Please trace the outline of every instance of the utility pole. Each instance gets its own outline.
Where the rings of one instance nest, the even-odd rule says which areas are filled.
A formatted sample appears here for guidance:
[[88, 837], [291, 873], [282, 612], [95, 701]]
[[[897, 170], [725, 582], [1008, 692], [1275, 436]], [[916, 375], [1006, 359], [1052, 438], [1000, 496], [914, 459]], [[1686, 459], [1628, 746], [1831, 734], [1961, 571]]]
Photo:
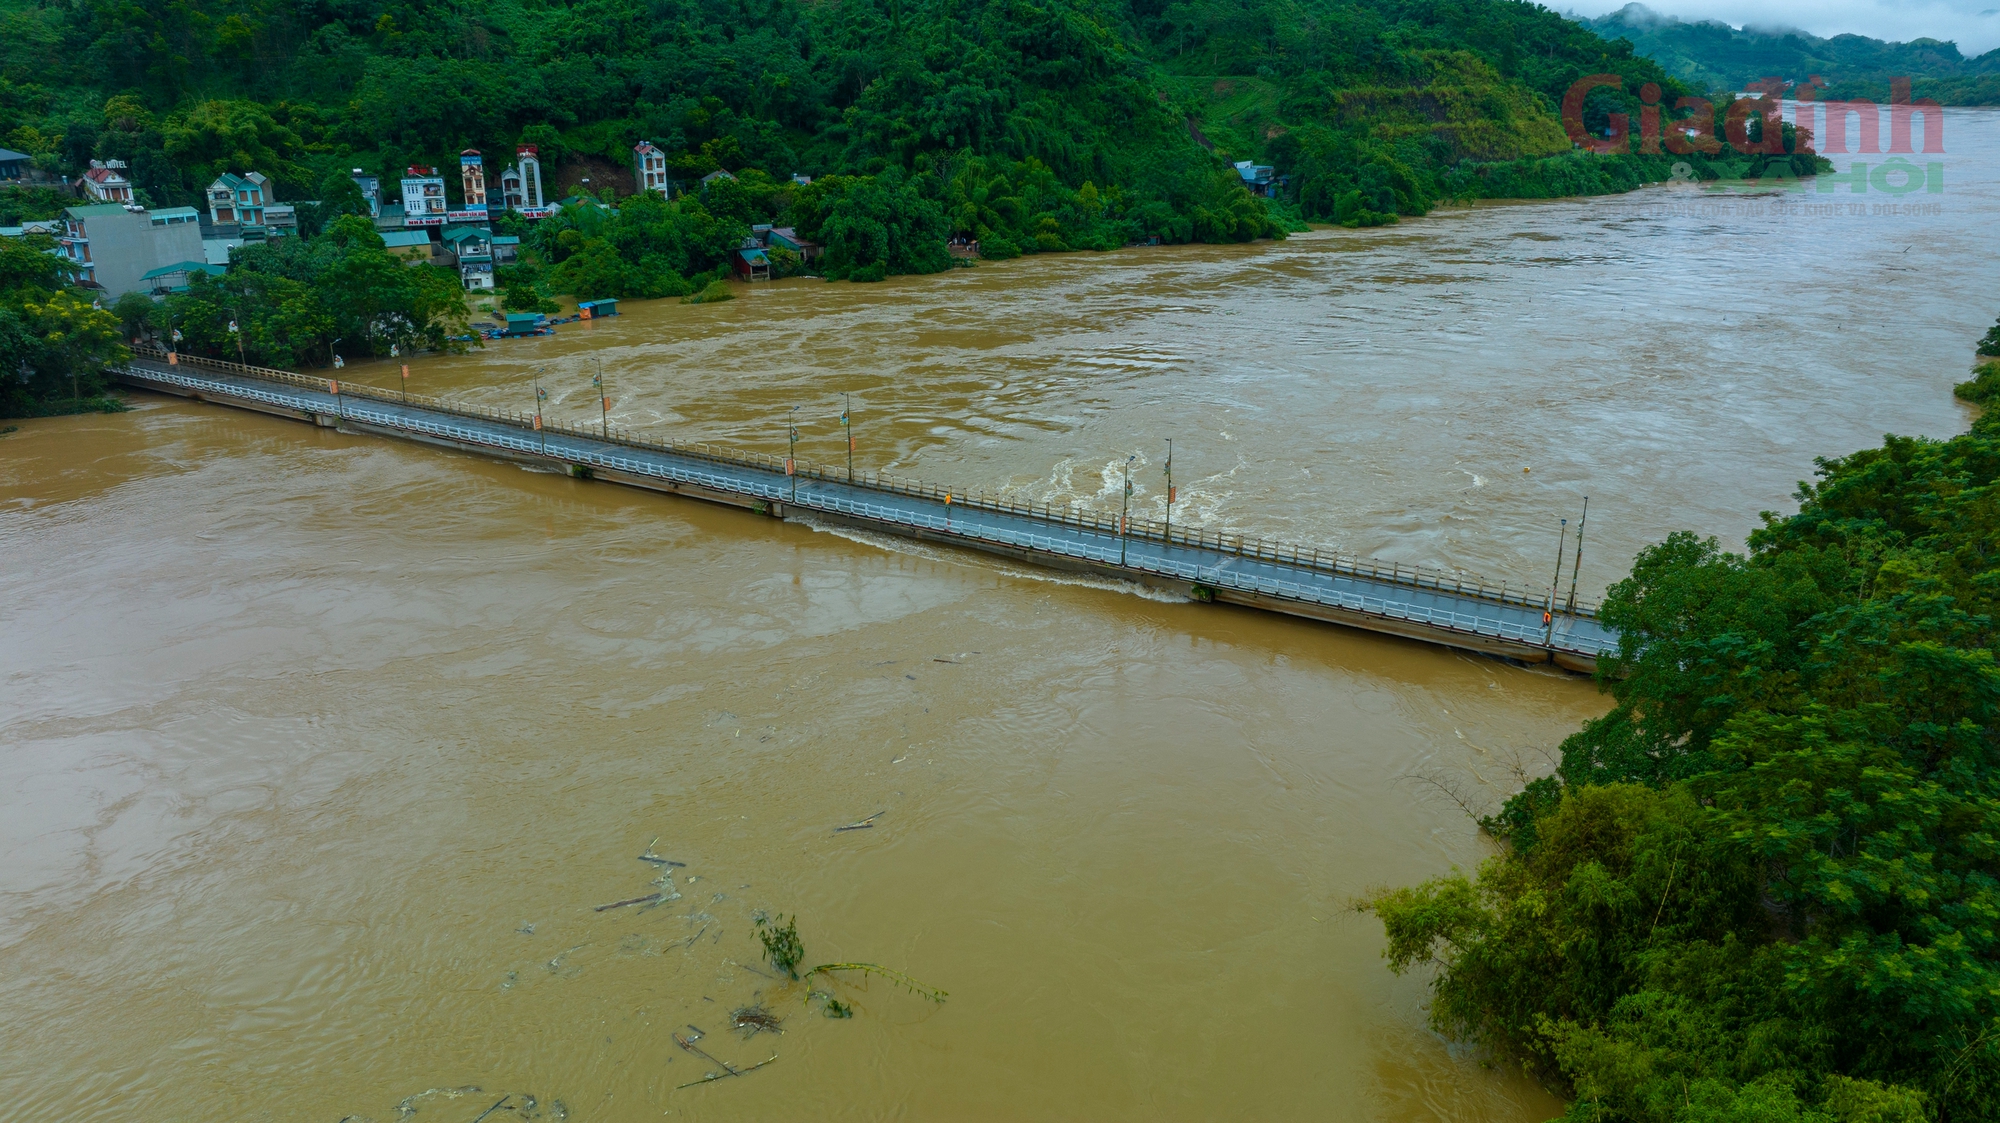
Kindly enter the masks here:
[[1572, 576], [1572, 584], [1569, 592], [1566, 611], [1574, 615], [1576, 603], [1577, 580], [1580, 568], [1584, 531], [1587, 522], [1588, 496], [1584, 500], [1583, 513], [1579, 523], [1579, 533]]
[[791, 451], [786, 463], [786, 472], [790, 479], [791, 501], [796, 504], [797, 498], [796, 450], [798, 435], [796, 413], [800, 407], [794, 405], [788, 417], [788, 431]]
[[1164, 468], [1168, 491], [1167, 498], [1165, 524], [1166, 538], [1171, 542], [1171, 510], [1176, 498], [1176, 494], [1172, 481], [1172, 438], [1166, 440], [1167, 452]]
[[236, 313], [237, 318], [231, 320], [228, 326], [229, 332], [236, 337], [239, 348], [239, 364], [247, 367], [247, 362], [242, 335], [239, 327], [240, 311]]
[[604, 386], [601, 356], [598, 360], [598, 373], [593, 379], [593, 384], [597, 391], [600, 399], [602, 424], [604, 437], [608, 441], [608, 396]]
[[1133, 490], [1130, 478], [1131, 466], [1136, 459], [1136, 454], [1129, 455], [1124, 467], [1124, 492], [1119, 529], [1120, 533], [1120, 566], [1126, 565], [1129, 522], [1129, 504]]
[[854, 440], [851, 429], [851, 395], [843, 391], [843, 411], [840, 418], [846, 438], [848, 466], [847, 479], [851, 486], [853, 480], [853, 466]]

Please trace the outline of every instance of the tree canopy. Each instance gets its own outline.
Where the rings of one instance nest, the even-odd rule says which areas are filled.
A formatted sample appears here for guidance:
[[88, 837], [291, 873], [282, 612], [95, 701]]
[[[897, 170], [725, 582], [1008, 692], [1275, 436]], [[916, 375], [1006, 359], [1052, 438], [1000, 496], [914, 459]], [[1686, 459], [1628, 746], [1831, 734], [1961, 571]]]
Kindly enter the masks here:
[[[1564, 742], [1558, 775], [1533, 783], [1487, 824], [1511, 844], [1472, 879], [1456, 875], [1376, 897], [1396, 969], [1438, 961], [1433, 1016], [1438, 1028], [1508, 1051], [1575, 1095], [1569, 1119], [1692, 1123], [1697, 1120], [1950, 1121], [2000, 1117], [2000, 630], [2000, 416], [1988, 413], [1953, 440], [1889, 437], [1881, 447], [1821, 462], [1793, 517], [1768, 516], [1742, 556], [1683, 532], [1643, 552], [1602, 609], [1622, 648], [1599, 672], [1616, 705]], [[1974, 400], [1992, 392], [1991, 377], [1961, 387]]]

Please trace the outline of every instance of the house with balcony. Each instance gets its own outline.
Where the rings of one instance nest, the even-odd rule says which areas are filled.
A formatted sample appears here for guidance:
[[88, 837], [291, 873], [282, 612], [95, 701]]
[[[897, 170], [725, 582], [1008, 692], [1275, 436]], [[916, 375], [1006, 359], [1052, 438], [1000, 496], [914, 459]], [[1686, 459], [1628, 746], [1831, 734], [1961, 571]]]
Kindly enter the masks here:
[[225, 172], [209, 185], [206, 192], [211, 225], [221, 227], [235, 226], [242, 228], [265, 226], [265, 209], [271, 202], [268, 177], [253, 171], [243, 175]]
[[435, 168], [411, 165], [401, 182], [404, 227], [408, 228], [445, 225], [447, 213], [444, 180]]
[[492, 236], [483, 226], [459, 226], [447, 228], [443, 233], [443, 246], [455, 257], [464, 287], [470, 291], [489, 291], [495, 288]]
[[503, 170], [500, 181], [503, 206], [528, 218], [539, 219], [553, 214], [556, 208], [550, 205], [544, 194], [537, 145], [519, 145], [516, 151], [516, 162]]
[[123, 173], [126, 166], [122, 161], [102, 161], [92, 160], [89, 168], [77, 182], [76, 186], [81, 194], [92, 201], [102, 203], [130, 204], [135, 202], [131, 182]]
[[648, 140], [642, 140], [633, 148], [635, 184], [639, 193], [656, 192], [665, 197], [670, 194], [670, 184], [668, 179], [666, 158], [665, 154]]

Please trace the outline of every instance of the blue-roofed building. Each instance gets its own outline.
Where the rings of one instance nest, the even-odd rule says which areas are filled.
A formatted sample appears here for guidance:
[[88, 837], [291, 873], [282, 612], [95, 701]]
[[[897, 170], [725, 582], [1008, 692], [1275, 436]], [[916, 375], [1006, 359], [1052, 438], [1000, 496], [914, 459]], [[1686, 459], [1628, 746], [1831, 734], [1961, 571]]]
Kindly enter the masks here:
[[155, 294], [181, 292], [188, 290], [191, 277], [197, 273], [204, 273], [210, 276], [220, 276], [226, 273], [226, 267], [202, 261], [185, 261], [160, 267], [147, 272], [142, 277], [144, 290]]
[[0, 181], [17, 182], [25, 179], [32, 164], [32, 157], [28, 154], [0, 147]]
[[1250, 161], [1238, 161], [1234, 165], [1245, 187], [1254, 195], [1269, 197], [1272, 193], [1274, 188], [1282, 182], [1281, 178], [1276, 176], [1274, 166], [1256, 165]]
[[420, 229], [382, 231], [381, 236], [389, 253], [401, 259], [407, 264], [421, 264], [430, 262], [435, 254], [428, 231]]
[[739, 248], [733, 255], [732, 264], [737, 275], [748, 281], [762, 281], [770, 279], [770, 263], [767, 251], [760, 247]]

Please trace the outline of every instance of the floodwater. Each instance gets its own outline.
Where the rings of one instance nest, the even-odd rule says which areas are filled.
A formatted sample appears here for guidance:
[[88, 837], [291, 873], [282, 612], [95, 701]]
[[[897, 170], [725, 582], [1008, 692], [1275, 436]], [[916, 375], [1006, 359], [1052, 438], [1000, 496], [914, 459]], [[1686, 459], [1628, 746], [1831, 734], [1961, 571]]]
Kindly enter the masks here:
[[[0, 440], [0, 847], [0, 1087], [22, 1118], [428, 1120], [705, 1118], [1542, 1120], [1561, 1106], [1531, 1083], [1424, 1028], [1425, 980], [1384, 970], [1379, 925], [1348, 907], [1358, 893], [1475, 865], [1489, 852], [1464, 809], [1490, 809], [1604, 702], [1585, 681], [1380, 637], [1148, 595], [245, 413], [148, 397], [129, 415], [29, 422]], [[601, 358], [615, 425], [780, 452], [795, 404], [804, 456], [841, 463], [840, 393], [852, 393], [857, 465], [1046, 501], [1115, 505], [1129, 456], [1138, 508], [1159, 513], [1165, 440], [1175, 440], [1176, 520], [1545, 584], [1560, 528], [1591, 497], [1581, 591], [1595, 597], [1644, 543], [1683, 526], [1739, 544], [1760, 509], [1783, 509], [1813, 460], [1899, 433], [1952, 434], [1968, 419], [1948, 394], [1992, 316], [2000, 116], [1955, 111], [1945, 195], [1701, 199], [1669, 186], [1631, 197], [1455, 209], [1386, 230], [1321, 232], [1275, 244], [1043, 257], [870, 286], [777, 282], [726, 305], [628, 304], [622, 317], [412, 365], [412, 389], [527, 410], [540, 377], [552, 417], [593, 420]], [[855, 1008], [839, 1021], [764, 963], [752, 918], [795, 915], [808, 963], [872, 961], [949, 992], [941, 1006], [866, 974], [814, 982]], [[762, 1001], [784, 1033], [732, 1032], [731, 1011]], [[1936, 213], [1818, 213], [1827, 201], [1935, 205]], [[392, 386], [386, 363], [345, 375]]]

